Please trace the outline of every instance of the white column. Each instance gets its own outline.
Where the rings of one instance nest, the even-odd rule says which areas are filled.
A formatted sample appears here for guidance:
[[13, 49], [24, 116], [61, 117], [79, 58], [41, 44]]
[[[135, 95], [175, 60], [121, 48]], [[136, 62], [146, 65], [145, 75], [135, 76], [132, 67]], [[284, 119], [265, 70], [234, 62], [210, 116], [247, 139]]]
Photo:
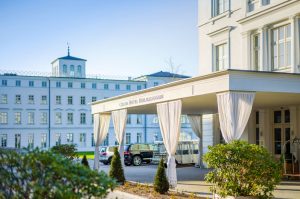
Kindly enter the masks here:
[[219, 118], [222, 134], [226, 142], [228, 143], [234, 140], [239, 140], [246, 126], [249, 119], [251, 113], [255, 95], [255, 93], [251, 92], [235, 92], [230, 91], [226, 92], [217, 94], [217, 98]]
[[123, 142], [124, 134], [126, 126], [127, 114], [127, 109], [123, 109], [121, 110], [113, 111], [112, 114], [112, 118], [115, 132], [117, 141], [118, 141], [119, 145], [119, 151], [121, 159], [121, 162], [124, 168], [124, 146]]
[[243, 68], [249, 70], [253, 70], [252, 62], [251, 57], [251, 48], [252, 50], [251, 43], [251, 32], [249, 31], [242, 33], [242, 48], [243, 64]]
[[268, 63], [268, 28], [265, 26], [264, 26], [259, 29], [260, 37], [260, 63], [259, 70], [262, 71], [270, 71], [270, 69]]
[[168, 180], [171, 187], [176, 187], [177, 185], [177, 175], [176, 170], [175, 155], [178, 142], [180, 133], [180, 127], [181, 123], [180, 121], [182, 104], [180, 99], [176, 101], [174, 101], [163, 103], [157, 104], [157, 113], [162, 136], [165, 147], [168, 154], [167, 171]]
[[299, 63], [299, 52], [300, 54], [299, 45], [299, 24], [298, 19], [299, 21], [299, 16], [295, 16], [295, 15], [290, 17], [291, 27], [291, 39], [292, 37], [291, 46], [291, 72], [294, 73], [298, 73], [300, 72]]

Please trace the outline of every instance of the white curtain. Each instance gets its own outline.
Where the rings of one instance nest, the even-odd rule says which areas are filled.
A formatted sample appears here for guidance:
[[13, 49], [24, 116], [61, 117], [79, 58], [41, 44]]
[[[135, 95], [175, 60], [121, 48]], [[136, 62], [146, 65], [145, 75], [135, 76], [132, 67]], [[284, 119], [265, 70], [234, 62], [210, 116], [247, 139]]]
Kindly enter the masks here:
[[198, 148], [198, 160], [197, 164], [201, 169], [203, 166], [202, 158], [203, 154], [203, 141], [202, 124], [202, 115], [188, 115], [188, 119], [192, 128], [192, 129], [196, 135], [199, 139]]
[[163, 103], [157, 104], [157, 111], [159, 122], [160, 127], [165, 147], [168, 154], [167, 170], [167, 174], [170, 186], [172, 187], [176, 187], [177, 185], [176, 162], [175, 164], [175, 154], [179, 138], [181, 125], [180, 121], [182, 104], [180, 100], [176, 100], [178, 101], [174, 101]]
[[219, 118], [221, 130], [223, 135], [224, 139], [227, 143], [233, 140], [238, 140], [241, 136], [246, 126], [251, 113], [252, 108], [255, 96], [255, 93], [247, 92], [248, 93], [242, 92], [233, 92], [229, 91], [224, 93], [217, 94], [217, 98]]
[[94, 163], [94, 170], [98, 170], [99, 168], [99, 147], [106, 137], [109, 129], [110, 119], [110, 114], [95, 114], [93, 115], [94, 119], [94, 136], [95, 144]]
[[123, 142], [124, 132], [126, 126], [127, 114], [127, 109], [123, 109], [121, 110], [113, 111], [112, 114], [112, 118], [115, 132], [117, 141], [118, 141], [119, 145], [119, 151], [121, 159], [121, 162], [124, 168], [124, 146]]

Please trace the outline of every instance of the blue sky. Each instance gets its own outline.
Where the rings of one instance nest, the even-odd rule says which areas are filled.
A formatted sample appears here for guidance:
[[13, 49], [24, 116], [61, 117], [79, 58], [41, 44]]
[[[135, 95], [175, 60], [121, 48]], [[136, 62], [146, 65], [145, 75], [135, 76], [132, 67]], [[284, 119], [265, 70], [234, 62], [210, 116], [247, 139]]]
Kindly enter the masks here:
[[87, 74], [98, 74], [124, 76], [137, 76], [163, 70], [171, 70], [166, 62], [171, 56], [175, 65], [180, 65], [179, 72], [188, 75], [196, 75], [198, 70], [198, 48], [197, 25], [197, 0], [50, 0], [46, 1], [38, 0], [0, 0], [0, 69], [30, 71], [51, 72], [51, 61], [67, 54], [67, 42], [70, 42], [71, 55], [87, 59]]

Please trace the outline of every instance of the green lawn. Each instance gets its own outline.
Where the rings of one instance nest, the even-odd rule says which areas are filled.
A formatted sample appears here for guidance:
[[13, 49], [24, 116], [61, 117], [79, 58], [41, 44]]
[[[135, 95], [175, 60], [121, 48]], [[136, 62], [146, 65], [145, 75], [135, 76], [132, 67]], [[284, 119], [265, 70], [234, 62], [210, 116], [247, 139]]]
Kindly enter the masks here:
[[83, 152], [77, 152], [77, 156], [78, 154], [79, 158], [83, 158], [84, 155], [86, 155], [87, 159], [94, 159], [94, 151], [85, 151]]

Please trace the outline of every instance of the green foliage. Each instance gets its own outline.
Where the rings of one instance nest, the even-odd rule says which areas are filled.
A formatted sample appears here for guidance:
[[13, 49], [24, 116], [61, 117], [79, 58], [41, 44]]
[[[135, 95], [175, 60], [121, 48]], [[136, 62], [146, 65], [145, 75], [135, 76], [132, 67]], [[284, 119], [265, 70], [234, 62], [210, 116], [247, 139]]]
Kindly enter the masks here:
[[116, 179], [118, 183], [124, 184], [125, 180], [123, 167], [122, 167], [120, 155], [118, 151], [118, 147], [114, 148], [114, 154], [111, 163], [109, 172], [109, 176]]
[[154, 181], [154, 190], [159, 193], [162, 194], [168, 192], [169, 188], [169, 184], [168, 180], [166, 176], [164, 165], [164, 161], [165, 160], [161, 159], [157, 169], [156, 175]]
[[78, 156], [76, 152], [77, 150], [76, 145], [72, 144], [60, 144], [62, 145], [53, 146], [51, 149], [52, 152], [58, 154], [59, 154], [71, 160], [74, 160], [72, 159], [78, 158]]
[[14, 151], [0, 149], [0, 174], [1, 178], [0, 185], [0, 198], [80, 198], [103, 197], [107, 195], [109, 189], [113, 189], [116, 185], [114, 180], [110, 178], [103, 172], [99, 173], [96, 171], [89, 169], [62, 156], [55, 154], [50, 151], [40, 151], [39, 149], [35, 149], [24, 154], [17, 153]]
[[272, 196], [272, 192], [277, 184], [280, 182], [281, 174], [281, 164], [277, 162], [265, 148], [260, 146], [248, 143], [244, 141], [234, 141], [228, 144], [220, 144], [213, 147], [209, 147], [209, 152], [204, 155], [204, 160], [210, 168], [214, 168], [214, 170], [206, 175], [206, 181], [215, 185], [211, 190], [223, 197], [228, 196], [253, 196], [261, 198], [268, 198]]
[[86, 156], [85, 154], [81, 162], [82, 164], [83, 165], [87, 167], [88, 168], [90, 168], [89, 165], [88, 161], [86, 157]]

